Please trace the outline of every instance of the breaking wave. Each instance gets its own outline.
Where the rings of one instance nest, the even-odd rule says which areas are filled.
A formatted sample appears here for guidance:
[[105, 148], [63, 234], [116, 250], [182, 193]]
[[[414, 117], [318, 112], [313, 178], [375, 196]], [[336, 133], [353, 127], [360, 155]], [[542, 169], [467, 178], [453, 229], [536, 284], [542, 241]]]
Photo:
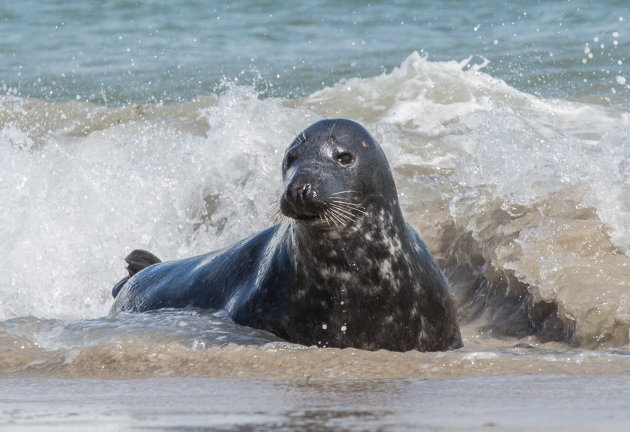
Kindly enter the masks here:
[[[74, 355], [123, 356], [134, 350], [146, 362], [147, 339], [134, 345], [100, 336], [130, 338], [133, 331], [113, 330], [105, 316], [111, 303], [110, 287], [124, 274], [122, 259], [133, 247], [151, 250], [163, 259], [175, 259], [219, 248], [270, 225], [270, 214], [281, 188], [280, 165], [284, 149], [298, 132], [321, 117], [348, 117], [363, 123], [382, 145], [392, 165], [403, 210], [410, 223], [420, 231], [449, 277], [458, 302], [465, 343], [473, 346], [477, 337], [515, 338], [515, 343], [557, 342], [584, 348], [628, 347], [630, 319], [630, 232], [629, 155], [630, 115], [627, 109], [532, 97], [483, 72], [485, 59], [472, 58], [457, 62], [432, 62], [414, 52], [396, 69], [375, 77], [349, 79], [300, 99], [262, 98], [253, 87], [227, 83], [215, 93], [185, 103], [104, 107], [84, 102], [51, 103], [8, 96], [0, 97], [0, 200], [0, 297], [1, 341], [4, 365], [75, 364]], [[239, 344], [239, 338], [251, 331], [235, 328], [231, 348], [254, 358], [269, 341]], [[194, 357], [193, 340], [178, 340], [165, 348], [175, 360], [180, 347]], [[92, 319], [97, 329], [80, 338], [67, 322], [83, 330]], [[61, 334], [51, 346], [42, 342], [51, 331]], [[133, 318], [123, 316], [117, 325], [133, 327]], [[229, 348], [217, 344], [217, 354]]]

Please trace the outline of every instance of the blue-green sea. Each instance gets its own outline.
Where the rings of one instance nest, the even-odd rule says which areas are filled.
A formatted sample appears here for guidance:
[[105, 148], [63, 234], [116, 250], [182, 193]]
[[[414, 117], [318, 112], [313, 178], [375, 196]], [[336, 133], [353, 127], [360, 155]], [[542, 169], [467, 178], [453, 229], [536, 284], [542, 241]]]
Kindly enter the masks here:
[[300, 97], [350, 78], [368, 78], [390, 71], [416, 50], [432, 61], [460, 60], [472, 56], [474, 64], [490, 61], [484, 71], [517, 89], [539, 96], [627, 105], [628, 95], [614, 78], [628, 73], [628, 4], [624, 0], [588, 1], [515, 1], [505, 5], [480, 1], [396, 1], [392, 2], [324, 1], [290, 3], [283, 1], [244, 1], [222, 2], [185, 0], [180, 2], [150, 1], [22, 1], [0, 5], [0, 79], [5, 93], [51, 101], [84, 100], [107, 105], [160, 102], [177, 103], [214, 92], [225, 80], [256, 85], [264, 96]]
[[[0, 430], [397, 430], [627, 430], [630, 375], [630, 5], [623, 0], [369, 2], [365, 1], [82, 1], [0, 1]], [[421, 234], [452, 285], [464, 342], [462, 350], [434, 353], [320, 349], [289, 344], [263, 332], [236, 325], [221, 311], [177, 310], [109, 316], [112, 286], [125, 275], [123, 258], [134, 248], [148, 249], [164, 260], [179, 259], [221, 248], [272, 225], [282, 187], [280, 164], [285, 147], [307, 126], [324, 117], [346, 117], [362, 123], [381, 144], [392, 167], [405, 219]]]

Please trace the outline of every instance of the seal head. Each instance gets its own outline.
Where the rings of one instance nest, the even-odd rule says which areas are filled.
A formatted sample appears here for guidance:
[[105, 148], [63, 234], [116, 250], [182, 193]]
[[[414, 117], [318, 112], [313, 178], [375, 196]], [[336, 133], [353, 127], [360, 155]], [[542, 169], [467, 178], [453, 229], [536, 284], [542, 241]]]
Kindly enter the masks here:
[[[346, 226], [369, 205], [385, 206], [384, 197], [396, 196], [396, 190], [385, 156], [380, 147], [367, 131], [359, 124], [348, 120], [339, 119], [320, 121], [309, 127], [296, 138], [286, 151], [283, 163], [283, 179], [285, 187], [280, 202], [280, 207], [283, 214], [301, 223], [308, 225], [335, 227]], [[386, 166], [386, 170], [371, 169], [380, 166]]]

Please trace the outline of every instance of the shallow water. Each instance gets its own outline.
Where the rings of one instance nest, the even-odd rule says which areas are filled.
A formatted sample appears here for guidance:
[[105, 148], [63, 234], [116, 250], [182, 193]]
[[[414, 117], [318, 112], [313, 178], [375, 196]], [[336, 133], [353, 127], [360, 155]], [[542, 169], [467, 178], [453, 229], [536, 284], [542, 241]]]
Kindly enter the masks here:
[[[630, 135], [630, 11], [625, 1], [516, 3], [500, 8], [486, 2], [387, 3], [319, 2], [317, 6], [240, 2], [213, 7], [192, 0], [171, 6], [157, 2], [39, 3], [27, 1], [0, 6], [0, 374], [3, 379], [1, 428], [79, 428], [94, 414], [103, 428], [194, 428], [204, 423], [220, 430], [309, 429], [384, 430], [513, 428], [619, 429], [627, 417], [620, 404], [630, 369], [630, 169], [628, 164]], [[399, 353], [307, 348], [283, 343], [269, 334], [234, 325], [219, 311], [169, 311], [108, 317], [112, 285], [124, 275], [123, 257], [133, 248], [147, 248], [163, 259], [176, 259], [223, 247], [270, 225], [281, 189], [280, 167], [283, 151], [299, 131], [320, 118], [338, 116], [360, 121], [382, 145], [392, 167], [405, 217], [423, 236], [451, 282], [457, 301], [465, 348], [449, 353]], [[213, 411], [168, 407], [169, 400], [185, 399], [192, 388], [209, 406], [229, 399]], [[129, 404], [148, 391], [163, 396], [156, 409]], [[462, 421], [448, 412], [451, 387], [461, 396]], [[379, 400], [360, 401], [370, 392], [394, 401], [392, 410], [376, 409]], [[121, 413], [107, 414], [117, 399], [128, 401]], [[67, 402], [53, 402], [46, 392], [69, 394]], [[237, 407], [239, 399], [251, 402], [251, 409]], [[104, 388], [104, 399], [87, 389]], [[589, 402], [597, 404], [591, 411], [579, 408]], [[312, 397], [318, 410], [307, 409]]]
[[203, 311], [160, 311], [142, 314], [124, 314], [119, 316], [77, 321], [49, 320], [27, 317], [7, 320], [2, 323], [2, 375], [21, 377], [40, 376], [117, 379], [182, 376], [252, 379], [319, 379], [328, 380], [460, 378], [471, 376], [492, 376], [516, 374], [553, 374], [570, 376], [597, 375], [624, 376], [630, 372], [630, 350], [618, 348], [601, 349], [596, 351], [569, 347], [563, 342], [542, 343], [534, 336], [519, 338], [498, 338], [475, 326], [463, 326], [464, 349], [437, 353], [375, 351], [371, 352], [354, 349], [321, 349], [287, 343], [270, 334], [231, 323], [221, 312], [210, 313]]
[[489, 378], [474, 378], [422, 380], [412, 379], [399, 380], [319, 381], [187, 379], [160, 379], [121, 381], [114, 380], [2, 379], [0, 383], [7, 392], [20, 395], [9, 399], [0, 395], [0, 415], [4, 420], [0, 429], [20, 431], [59, 430], [133, 430], [294, 431], [362, 431], [366, 430], [415, 431], [433, 430], [464, 431], [502, 430], [511, 431], [577, 431], [596, 430], [625, 431], [629, 420], [627, 388], [629, 377], [581, 377], [508, 375]]

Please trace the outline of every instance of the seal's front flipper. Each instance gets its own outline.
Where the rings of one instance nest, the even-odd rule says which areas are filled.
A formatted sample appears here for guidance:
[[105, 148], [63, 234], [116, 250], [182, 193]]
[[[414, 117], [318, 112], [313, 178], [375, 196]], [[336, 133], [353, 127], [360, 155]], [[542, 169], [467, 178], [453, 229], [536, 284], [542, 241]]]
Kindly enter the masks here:
[[112, 290], [112, 295], [115, 299], [119, 292], [125, 284], [129, 279], [129, 276], [128, 276], [124, 278], [117, 283]]
[[131, 277], [145, 268], [157, 263], [161, 262], [161, 260], [151, 253], [144, 250], [134, 250], [124, 258], [128, 265], [127, 268], [129, 275], [117, 283], [112, 290], [113, 297], [116, 298], [119, 292], [128, 280]]
[[125, 260], [128, 264], [127, 269], [129, 273], [129, 278], [145, 268], [151, 265], [162, 262], [161, 260], [151, 253], [147, 251], [143, 250], [133, 250], [130, 254], [125, 257]]

